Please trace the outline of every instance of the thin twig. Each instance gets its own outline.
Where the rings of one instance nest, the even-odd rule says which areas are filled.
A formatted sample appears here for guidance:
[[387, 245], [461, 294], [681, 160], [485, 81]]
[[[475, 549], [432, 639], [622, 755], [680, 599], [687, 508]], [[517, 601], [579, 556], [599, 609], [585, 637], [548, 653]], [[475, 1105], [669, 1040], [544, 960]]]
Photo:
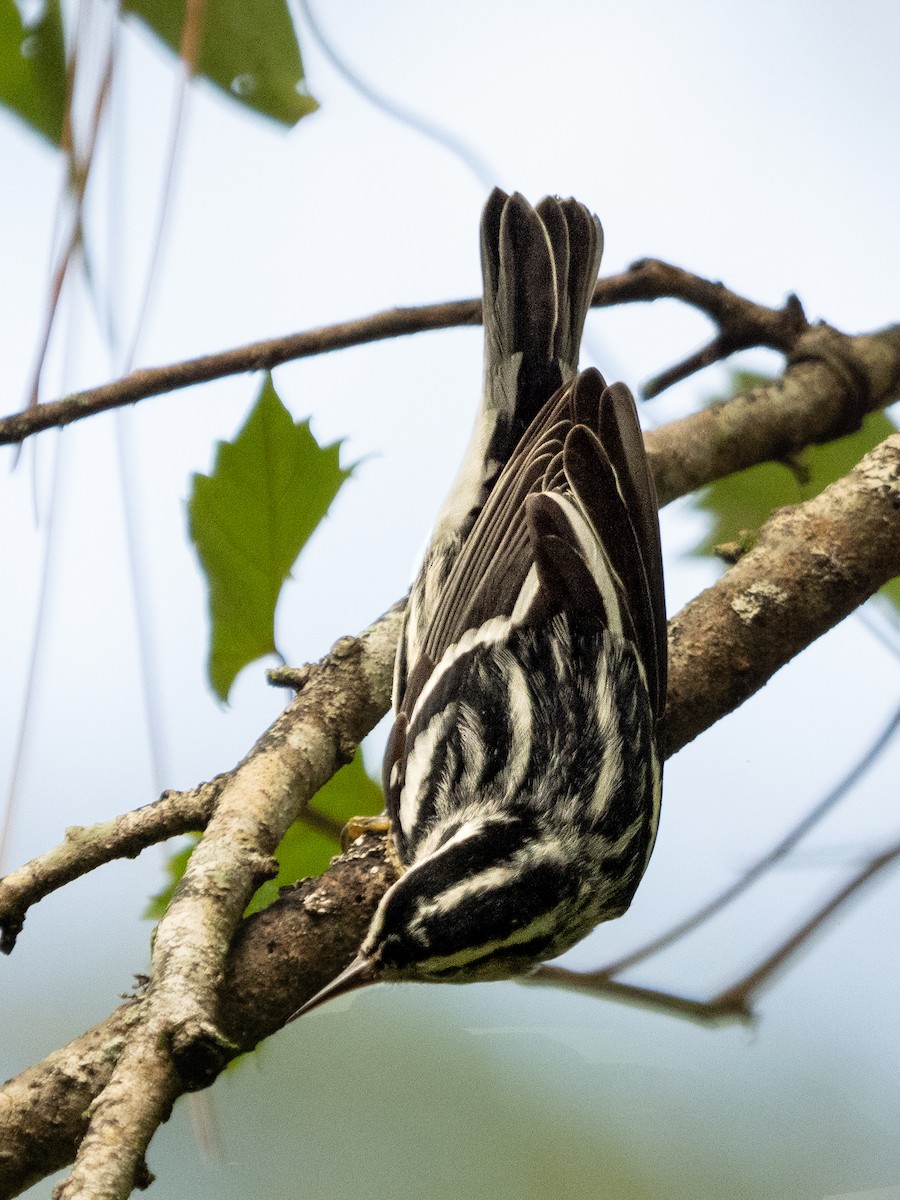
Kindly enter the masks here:
[[336, 49], [330, 37], [326, 35], [308, 0], [297, 0], [298, 6], [310, 33], [334, 68], [369, 104], [385, 113], [390, 117], [452, 153], [472, 172], [483, 186], [489, 189], [497, 178], [497, 172], [472, 147], [456, 134], [379, 91], [359, 75]]
[[753, 1014], [743, 1006], [716, 999], [712, 1001], [697, 1000], [674, 993], [621, 982], [593, 972], [578, 972], [554, 965], [544, 965], [518, 982], [532, 985], [553, 986], [588, 994], [594, 997], [630, 1004], [677, 1017], [689, 1019], [705, 1025], [749, 1021]]
[[761, 345], [788, 354], [793, 351], [799, 339], [810, 328], [797, 295], [790, 294], [782, 308], [775, 309], [755, 303], [733, 292], [720, 282], [711, 281], [661, 260], [646, 259], [633, 263], [624, 274], [601, 281], [595, 292], [593, 305], [604, 306], [668, 298], [677, 299], [705, 313], [717, 326], [719, 333], [709, 344], [646, 383], [642, 389], [643, 396], [649, 399], [692, 374], [743, 349]]
[[599, 997], [631, 1003], [709, 1024], [738, 1020], [746, 1022], [753, 1019], [753, 1007], [762, 991], [833, 917], [867, 884], [900, 858], [900, 841], [876, 856], [856, 875], [844, 885], [804, 923], [757, 966], [732, 985], [705, 1001], [697, 1000], [658, 990], [624, 983], [611, 979], [606, 971], [580, 972], [557, 966], [541, 966], [523, 982], [551, 986], [558, 986]]
[[66, 123], [70, 130], [70, 140], [68, 148], [68, 176], [67, 185], [71, 190], [72, 208], [69, 234], [57, 260], [51, 281], [43, 329], [39, 340], [34, 371], [27, 401], [28, 409], [34, 411], [39, 401], [40, 381], [64, 283], [74, 255], [83, 242], [83, 215], [85, 198], [105, 106], [109, 95], [115, 62], [114, 50], [112, 42], [107, 52], [100, 84], [93, 104], [89, 126], [87, 146], [83, 155], [78, 154], [71, 131], [71, 107], [77, 51], [73, 50], [69, 68], [69, 84]]
[[735, 984], [719, 993], [710, 1003], [718, 1005], [747, 1007], [764, 986], [770, 983], [774, 977], [801, 948], [865, 885], [900, 858], [900, 841], [876, 856], [856, 875], [844, 885], [799, 928], [760, 964]]
[[17, 443], [38, 432], [158, 395], [232, 375], [271, 369], [286, 362], [349, 347], [425, 331], [480, 323], [480, 301], [469, 300], [421, 307], [391, 309], [368, 317], [250, 344], [220, 353], [207, 355], [162, 367], [137, 369], [119, 380], [70, 395], [23, 412], [0, 418], [0, 444]]
[[900, 708], [899, 706], [874, 742], [836, 785], [766, 854], [760, 858], [734, 882], [689, 916], [670, 927], [667, 931], [620, 958], [592, 972], [595, 978], [611, 977], [655, 954], [693, 931], [731, 903], [792, 850], [803, 837], [831, 811], [866, 774], [889, 745], [900, 726]]
[[137, 857], [144, 849], [178, 835], [205, 829], [225, 777], [220, 777], [187, 792], [166, 792], [155, 802], [111, 819], [89, 826], [72, 826], [66, 832], [65, 840], [55, 848], [0, 878], [0, 951], [10, 954], [22, 928], [27, 910], [49, 894], [102, 865], [116, 859]]
[[809, 942], [837, 912], [869, 882], [900, 858], [900, 841], [876, 856], [756, 967], [733, 984], [704, 1002], [611, 979], [607, 970], [582, 972], [551, 965], [542, 966], [524, 981], [540, 985], [558, 986], [600, 997], [628, 1002], [707, 1023], [738, 1020], [749, 1021], [753, 1019], [753, 1007], [761, 992]]

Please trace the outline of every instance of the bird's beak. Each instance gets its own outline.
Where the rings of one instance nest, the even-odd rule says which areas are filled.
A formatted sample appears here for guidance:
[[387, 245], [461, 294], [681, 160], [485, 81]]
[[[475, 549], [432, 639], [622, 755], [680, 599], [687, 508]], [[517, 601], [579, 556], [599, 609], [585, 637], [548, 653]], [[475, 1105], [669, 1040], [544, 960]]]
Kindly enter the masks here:
[[290, 1017], [289, 1021], [296, 1019], [336, 996], [343, 995], [377, 981], [379, 974], [377, 965], [371, 960], [359, 954], [347, 968], [323, 988], [315, 994]]

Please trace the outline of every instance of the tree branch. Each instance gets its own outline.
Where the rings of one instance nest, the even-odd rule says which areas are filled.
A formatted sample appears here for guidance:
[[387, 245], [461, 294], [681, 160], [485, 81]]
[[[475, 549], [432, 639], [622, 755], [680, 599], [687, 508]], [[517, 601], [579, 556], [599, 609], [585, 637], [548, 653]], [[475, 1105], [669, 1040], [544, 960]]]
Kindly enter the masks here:
[[427, 306], [390, 309], [367, 317], [268, 340], [160, 367], [138, 369], [121, 379], [58, 399], [0, 419], [0, 445], [19, 442], [48, 428], [65, 426], [77, 420], [148, 398], [224, 377], [273, 368], [287, 362], [344, 348], [426, 331], [480, 323], [480, 300], [465, 300]]
[[95, 825], [68, 827], [62, 844], [0, 878], [0, 952], [9, 954], [13, 949], [29, 908], [52, 892], [106, 863], [118, 858], [134, 858], [148, 847], [180, 834], [205, 829], [214, 809], [225, 776], [219, 777], [186, 792], [167, 791], [155, 802]]
[[261, 882], [277, 873], [274, 851], [301, 808], [354, 753], [358, 742], [381, 717], [390, 688], [393, 649], [396, 644], [402, 612], [398, 606], [358, 638], [341, 638], [310, 680], [222, 785], [216, 808], [157, 929], [153, 945], [151, 986], [142, 1004], [141, 1021], [132, 1030], [107, 1083], [91, 1107], [90, 1117], [71, 1176], [57, 1189], [57, 1200], [129, 1195], [151, 1137], [179, 1093], [209, 1084], [238, 1050], [220, 1026], [218, 1016], [221, 979], [228, 948], [250, 898]]
[[663, 739], [667, 758], [760, 689], [776, 670], [900, 573], [900, 436], [897, 432], [871, 451], [849, 474], [806, 503], [778, 510], [763, 527], [756, 544], [712, 586], [686, 605], [669, 623], [670, 680]]
[[888, 405], [900, 396], [900, 323], [876, 333], [849, 337], [825, 325], [812, 327], [799, 338], [784, 375], [776, 381], [646, 433], [645, 442], [661, 506], [725, 475], [768, 461], [787, 461], [808, 445], [823, 443], [856, 430], [865, 414]]
[[[272, 368], [289, 361], [413, 333], [481, 323], [481, 300], [469, 299], [425, 306], [389, 309], [371, 316], [261, 342], [160, 367], [140, 369], [119, 380], [73, 394], [0, 419], [0, 444], [18, 443], [39, 432], [154, 396], [227, 376]], [[646, 259], [635, 263], [624, 272], [597, 281], [592, 303], [596, 308], [668, 298], [681, 300], [707, 314], [720, 332], [711, 344], [649, 383], [644, 390], [647, 396], [734, 352], [754, 346], [767, 346], [795, 356], [799, 342], [814, 330], [809, 327], [798, 299], [792, 294], [781, 309], [768, 308], [733, 293], [723, 285], [658, 260]], [[872, 408], [880, 406], [876, 392], [869, 395]], [[900, 358], [900, 349], [893, 347], [893, 358]], [[892, 373], [896, 379], [900, 372], [895, 362]], [[863, 339], [882, 335], [861, 335]]]
[[711, 342], [676, 365], [652, 379], [643, 387], [642, 393], [647, 400], [699, 370], [738, 351], [755, 346], [763, 346], [789, 353], [809, 326], [799, 299], [792, 293], [780, 310], [760, 305], [736, 294], [717, 281], [710, 281], [660, 260], [645, 259], [634, 263], [621, 275], [602, 280], [595, 291], [593, 304], [603, 306], [668, 298], [680, 300], [705, 313], [718, 328], [718, 334]]
[[[228, 1058], [273, 1032], [303, 1001], [348, 963], [365, 931], [376, 903], [391, 878], [379, 843], [359, 842], [318, 880], [305, 881], [289, 896], [241, 924], [224, 965], [224, 987], [216, 988], [217, 941], [227, 928], [209, 895], [193, 895], [204, 886], [209, 862], [184, 879], [173, 907], [177, 914], [153, 953], [158, 978], [146, 999], [115, 1015], [97, 1031], [11, 1082], [0, 1096], [0, 1133], [16, 1134], [1, 1165], [11, 1190], [35, 1178], [44, 1121], [58, 1121], [57, 1142], [70, 1156], [84, 1129], [85, 1094], [79, 1090], [77, 1103], [41, 1092], [64, 1069], [90, 1079], [91, 1119], [73, 1176], [60, 1195], [94, 1195], [99, 1171], [109, 1172], [106, 1196], [125, 1196], [139, 1170], [154, 1121], [164, 1118], [176, 1094], [210, 1081]], [[757, 546], [687, 608], [670, 623], [671, 679], [664, 740], [669, 755], [752, 693], [786, 661], [900, 570], [900, 436], [895, 434], [866, 456], [853, 472], [811, 501], [777, 513], [764, 528]], [[235, 773], [243, 776], [218, 824], [223, 835], [258, 836], [234, 810], [250, 779], [270, 798], [300, 784], [304, 799], [319, 777], [350, 751], [340, 734], [352, 728], [354, 740], [386, 707], [398, 612], [394, 609], [360, 640], [337, 645], [326, 684], [314, 671], [300, 695]], [[246, 893], [257, 862], [242, 866], [229, 858], [211, 890], [218, 898], [234, 877]], [[341, 659], [352, 659], [359, 689], [342, 695]], [[46, 1097], [45, 1112], [33, 1112], [27, 1099], [30, 1087]], [[115, 1066], [98, 1064], [98, 1046], [111, 1045]], [[268, 798], [262, 802], [267, 818], [283, 824], [287, 816], [273, 817]], [[253, 763], [260, 754], [271, 765], [271, 775]], [[59, 1149], [44, 1170], [60, 1166]], [[131, 1023], [126, 1037], [121, 1031], [126, 1015]]]
[[[333, 863], [326, 878], [305, 880], [269, 908], [243, 921], [228, 956], [222, 989], [221, 1028], [235, 1049], [246, 1051], [281, 1027], [295, 1010], [298, 995], [312, 995], [355, 953], [382, 894], [394, 877], [391, 866], [385, 861], [381, 840], [366, 837]], [[11, 1197], [72, 1161], [77, 1144], [86, 1131], [91, 1105], [108, 1085], [129, 1041], [145, 1025], [147, 1000], [130, 1000], [99, 1024], [0, 1088], [0, 1197]], [[177, 1082], [168, 1094], [169, 1106], [184, 1086]], [[91, 1197], [102, 1196], [95, 1179], [91, 1185]], [[160, 1047], [159, 1058], [165, 1060], [165, 1049]]]

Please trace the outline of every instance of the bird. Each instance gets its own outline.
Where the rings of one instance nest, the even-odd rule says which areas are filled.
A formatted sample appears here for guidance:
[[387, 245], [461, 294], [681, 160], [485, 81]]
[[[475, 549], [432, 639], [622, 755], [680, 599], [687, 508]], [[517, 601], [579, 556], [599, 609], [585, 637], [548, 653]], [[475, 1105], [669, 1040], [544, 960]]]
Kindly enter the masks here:
[[395, 662], [390, 733], [384, 763], [387, 841], [401, 874], [381, 899], [355, 960], [293, 1015], [298, 1016], [334, 997], [378, 981], [477, 982], [519, 977], [568, 950], [601, 923], [625, 912], [647, 867], [658, 827], [662, 781], [659, 733], [666, 692], [667, 651], [664, 590], [657, 501], [632, 394], [622, 382], [607, 386], [597, 368], [578, 369], [580, 343], [600, 264], [604, 237], [599, 219], [577, 200], [547, 196], [536, 205], [496, 188], [487, 201], [480, 221], [485, 359], [482, 401], [466, 455], [438, 519], [408, 600]]

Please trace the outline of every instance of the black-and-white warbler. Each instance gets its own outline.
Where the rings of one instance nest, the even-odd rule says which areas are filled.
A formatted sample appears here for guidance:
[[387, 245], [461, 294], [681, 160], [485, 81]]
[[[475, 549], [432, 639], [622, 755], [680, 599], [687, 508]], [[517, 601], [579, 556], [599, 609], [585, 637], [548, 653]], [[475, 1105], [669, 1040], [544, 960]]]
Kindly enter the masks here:
[[395, 668], [392, 729], [384, 769], [391, 840], [405, 872], [383, 897], [355, 961], [302, 1010], [375, 980], [471, 982], [511, 977], [565, 951], [597, 925], [626, 911], [647, 864], [657, 830], [661, 785], [656, 733], [666, 688], [666, 632], [657, 506], [632, 395], [622, 383], [608, 387], [594, 368], [576, 374], [580, 340], [603, 249], [600, 222], [577, 201], [546, 198], [533, 209], [522, 197], [493, 191], [481, 223], [486, 358], [483, 402], [465, 462], [441, 514], [409, 601]]

